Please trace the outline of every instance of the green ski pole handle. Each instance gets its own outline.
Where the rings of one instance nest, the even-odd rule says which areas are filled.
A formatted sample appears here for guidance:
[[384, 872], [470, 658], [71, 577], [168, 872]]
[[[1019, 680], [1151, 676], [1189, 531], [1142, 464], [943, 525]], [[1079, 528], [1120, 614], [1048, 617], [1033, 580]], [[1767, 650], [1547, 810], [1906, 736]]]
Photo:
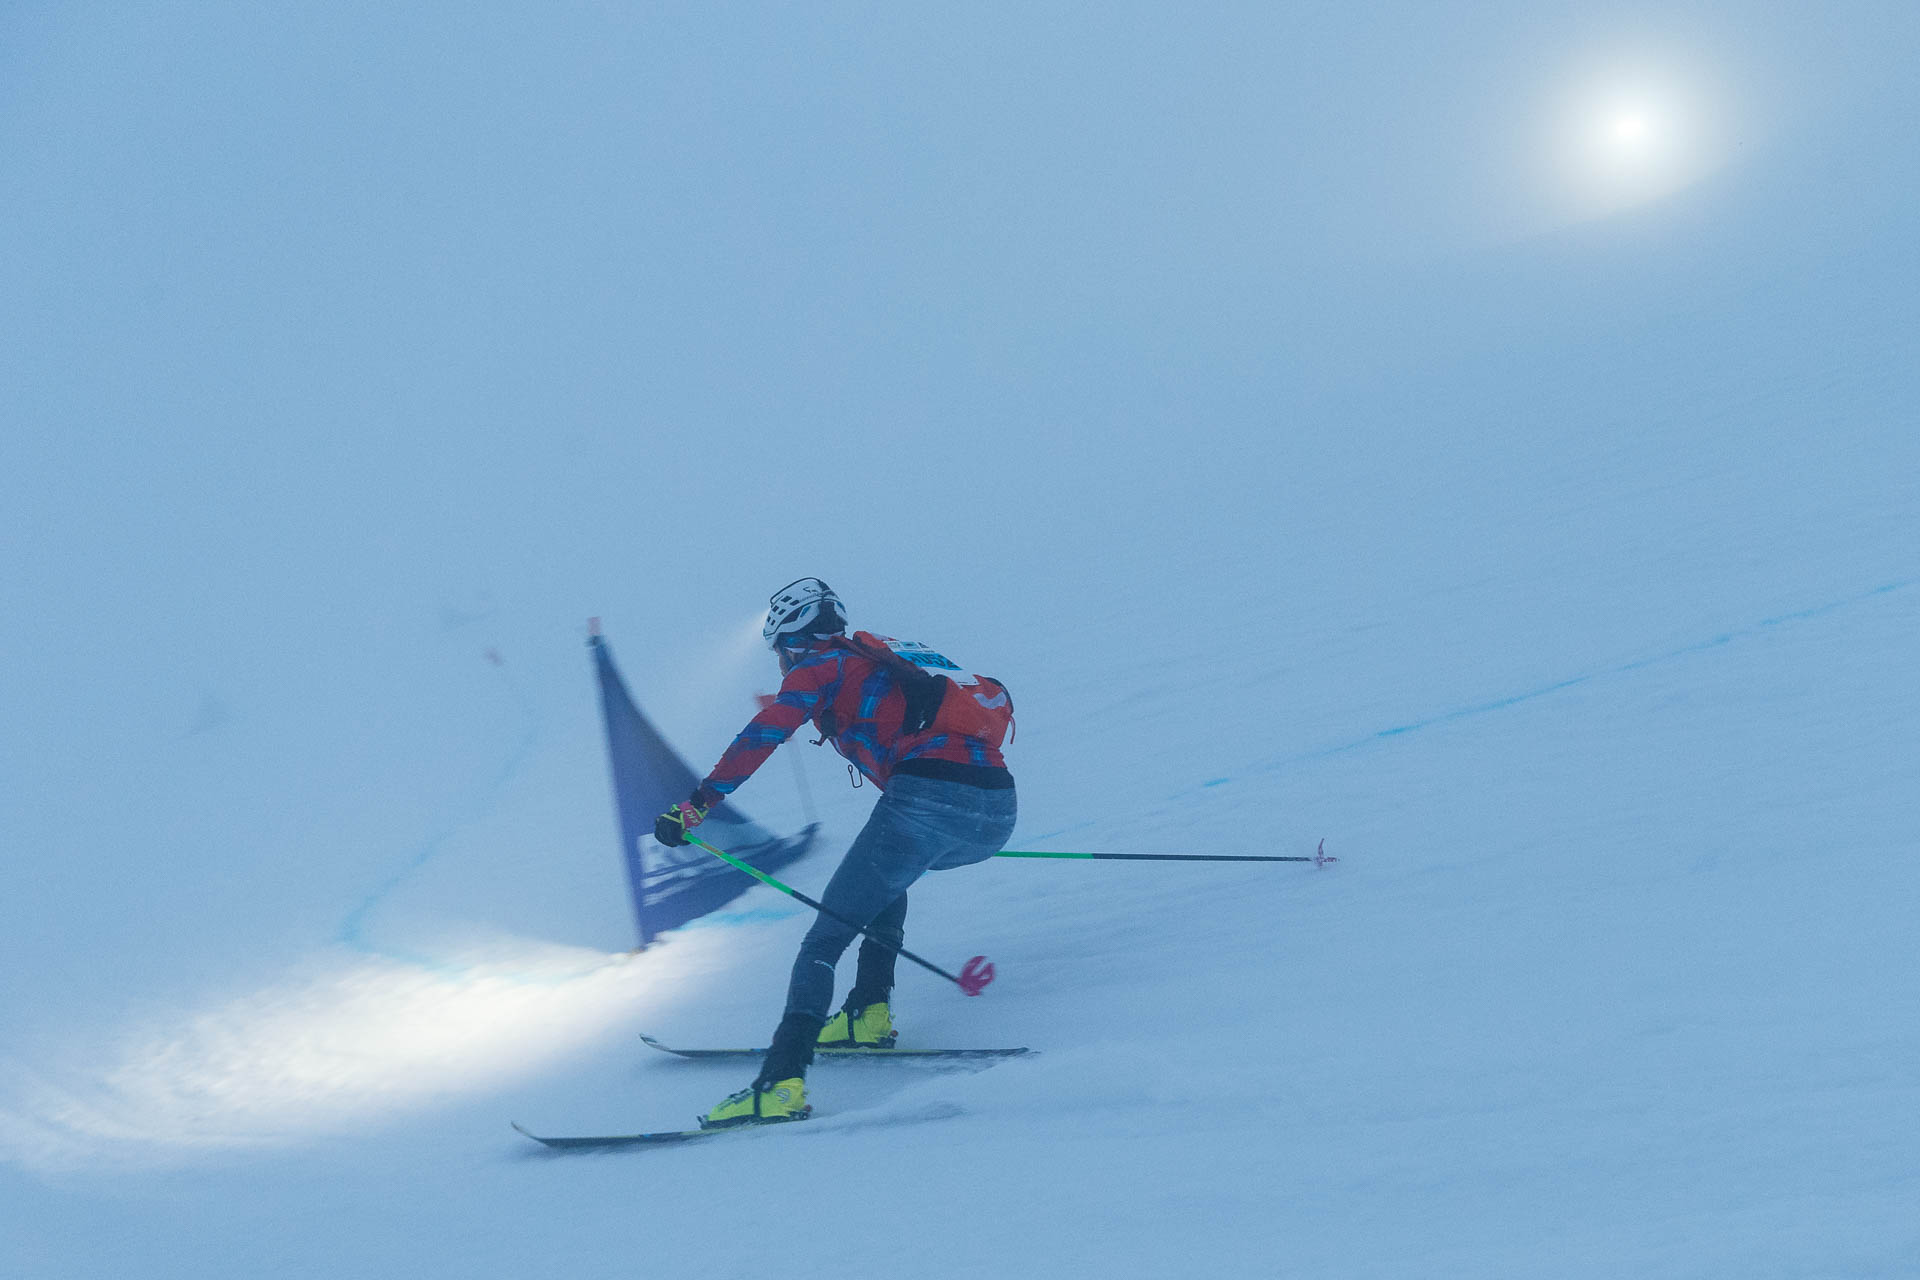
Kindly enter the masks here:
[[1243, 855], [1136, 854], [1085, 852], [1018, 851], [1004, 850], [993, 856], [1007, 858], [1087, 860], [1201, 861], [1218, 862], [1289, 862], [1312, 863], [1317, 867], [1339, 861], [1337, 857], [1325, 854], [1323, 839], [1313, 856]]
[[958, 977], [903, 947], [874, 935], [866, 928], [827, 908], [821, 903], [689, 832], [685, 841], [712, 854], [736, 869], [793, 898], [823, 915], [853, 929], [871, 941], [953, 983], [967, 996], [977, 996], [995, 977], [995, 966], [983, 956], [970, 957]]

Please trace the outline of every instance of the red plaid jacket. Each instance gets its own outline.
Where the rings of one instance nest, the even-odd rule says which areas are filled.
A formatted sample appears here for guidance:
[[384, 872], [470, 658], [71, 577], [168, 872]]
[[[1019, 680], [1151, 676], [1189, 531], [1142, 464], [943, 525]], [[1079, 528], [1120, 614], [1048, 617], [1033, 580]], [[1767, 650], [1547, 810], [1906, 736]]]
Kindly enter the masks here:
[[809, 721], [820, 727], [837, 751], [866, 777], [883, 790], [895, 769], [906, 760], [929, 759], [992, 768], [1005, 768], [1000, 750], [972, 737], [929, 733], [906, 735], [902, 729], [907, 704], [897, 678], [885, 665], [853, 649], [841, 636], [823, 636], [806, 649], [788, 671], [777, 696], [737, 736], [696, 792], [694, 802], [704, 808], [736, 790], [777, 748]]

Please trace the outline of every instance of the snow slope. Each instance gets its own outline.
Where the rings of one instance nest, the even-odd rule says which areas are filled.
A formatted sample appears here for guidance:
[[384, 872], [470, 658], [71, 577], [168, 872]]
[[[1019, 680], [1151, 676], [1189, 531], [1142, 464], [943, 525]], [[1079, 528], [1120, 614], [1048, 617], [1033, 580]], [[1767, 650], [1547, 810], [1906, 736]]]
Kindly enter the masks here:
[[[1455, 70], [1579, 44], [1579, 23], [1480, 5], [1446, 26], [1413, 8], [1189, 25], [1145, 14], [1095, 30], [1065, 15], [806, 20], [763, 12], [736, 30], [688, 13], [275, 18], [146, 12], [113, 29], [41, 10], [15, 18], [23, 76], [5, 145], [43, 181], [5, 214], [42, 252], [10, 272], [7, 511], [4, 839], [17, 884], [0, 907], [0, 1272], [36, 1276], [843, 1275], [851, 1264], [908, 1276], [1801, 1277], [1920, 1275], [1920, 1034], [1913, 1029], [1920, 512], [1912, 158], [1873, 131], [1912, 108], [1910, 15], [1870, 4], [1816, 31], [1778, 17], [1710, 47], [1740, 66], [1795, 69], [1755, 153], [1660, 206], [1509, 239], [1449, 229], [1473, 196], [1434, 185], [1435, 225], [1395, 222], [1432, 138], [1394, 132]], [[973, 1074], [822, 1064], [807, 1126], [658, 1152], [554, 1158], [514, 1134], [678, 1127], [749, 1074], [650, 1054], [637, 1032], [688, 1045], [763, 1039], [806, 915], [769, 891], [633, 957], [582, 623], [599, 613], [635, 693], [698, 765], [710, 762], [774, 676], [752, 630], [764, 593], [801, 572], [826, 576], [866, 624], [939, 642], [1016, 691], [1022, 848], [1308, 853], [1323, 835], [1336, 867], [1006, 862], [939, 876], [914, 893], [909, 945], [941, 961], [989, 954], [1000, 980], [976, 1001], [903, 967], [899, 1019], [917, 1044], [1034, 1044], [1043, 1055]], [[788, 878], [816, 892], [869, 805], [824, 752], [798, 746], [832, 840]], [[802, 820], [788, 763], [776, 758], [741, 801], [775, 826]], [[1302, 195], [1250, 158], [1275, 133], [1327, 194]], [[1673, 38], [1742, 30], [1736, 7], [1693, 10]], [[1326, 102], [1353, 112], [1348, 136], [1305, 130]]]

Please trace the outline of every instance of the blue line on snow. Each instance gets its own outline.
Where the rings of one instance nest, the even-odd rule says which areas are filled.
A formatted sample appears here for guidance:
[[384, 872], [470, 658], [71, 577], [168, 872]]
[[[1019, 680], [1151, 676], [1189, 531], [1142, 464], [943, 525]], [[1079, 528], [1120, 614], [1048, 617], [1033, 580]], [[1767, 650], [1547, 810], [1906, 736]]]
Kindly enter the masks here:
[[[1428, 729], [1507, 709], [1612, 676], [1623, 675], [1720, 648], [1785, 625], [1813, 619], [1916, 586], [1920, 579], [1906, 579], [1880, 586], [1862, 594], [1762, 619], [1749, 625], [1661, 653], [1562, 680], [1530, 691], [1482, 702], [1380, 730], [1340, 744], [1261, 762], [1252, 767], [1250, 774], [1269, 774], [1290, 766], [1331, 758]], [[1169, 804], [1194, 797], [1201, 792], [1242, 780], [1243, 775], [1215, 778], [1171, 795], [1163, 803]], [[1042, 843], [1095, 825], [1086, 821], [1029, 839], [1034, 843]]]
[[1255, 767], [1254, 773], [1272, 772], [1287, 765], [1325, 758], [1357, 750], [1383, 739], [1388, 739], [1506, 709], [1605, 678], [1634, 672], [1727, 646], [1784, 625], [1809, 620], [1916, 585], [1911, 578], [1882, 586], [1856, 596], [1760, 620], [1750, 625], [1654, 655], [1563, 680], [1533, 690], [1445, 712], [1420, 720], [1378, 731], [1357, 740], [1267, 762]]
[[688, 922], [682, 929], [693, 929], [717, 926], [729, 926], [785, 920], [802, 914], [800, 909], [770, 906], [727, 912], [713, 912]]
[[[446, 978], [462, 978], [475, 973], [477, 966], [445, 960], [419, 952], [375, 945], [367, 937], [367, 919], [399, 888], [440, 855], [452, 838], [474, 819], [489, 810], [531, 756], [539, 737], [539, 720], [512, 682], [507, 683], [523, 716], [523, 727], [520, 740], [470, 811], [463, 816], [449, 820], [417, 849], [401, 868], [373, 890], [344, 917], [336, 934], [337, 943], [364, 954], [410, 966]], [[573, 972], [554, 975], [490, 972], [487, 976], [524, 985], [558, 985], [603, 967], [616, 957]]]
[[[365, 938], [367, 917], [402, 885], [441, 854], [446, 844], [473, 818], [469, 816], [449, 821], [418, 848], [402, 867], [374, 890], [344, 918], [337, 934], [337, 941], [350, 947], [394, 959], [405, 959], [415, 963], [428, 963], [419, 957], [375, 949]], [[506, 762], [484, 792], [490, 801], [498, 796], [529, 757], [538, 736], [537, 726], [530, 716], [520, 740]]]

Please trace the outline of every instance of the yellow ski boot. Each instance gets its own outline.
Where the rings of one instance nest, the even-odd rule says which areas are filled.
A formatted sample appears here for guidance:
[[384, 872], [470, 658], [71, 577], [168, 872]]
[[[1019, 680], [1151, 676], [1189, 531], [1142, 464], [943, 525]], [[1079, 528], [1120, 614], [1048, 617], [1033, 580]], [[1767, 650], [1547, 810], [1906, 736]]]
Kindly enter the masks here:
[[805, 1101], [805, 1079], [796, 1076], [763, 1085], [759, 1082], [731, 1095], [698, 1120], [702, 1129], [715, 1129], [757, 1124], [805, 1120], [813, 1108]]
[[844, 1008], [830, 1019], [821, 1030], [816, 1047], [820, 1049], [892, 1049], [897, 1041], [897, 1032], [891, 1021], [889, 1005], [883, 1000], [860, 1008]]

